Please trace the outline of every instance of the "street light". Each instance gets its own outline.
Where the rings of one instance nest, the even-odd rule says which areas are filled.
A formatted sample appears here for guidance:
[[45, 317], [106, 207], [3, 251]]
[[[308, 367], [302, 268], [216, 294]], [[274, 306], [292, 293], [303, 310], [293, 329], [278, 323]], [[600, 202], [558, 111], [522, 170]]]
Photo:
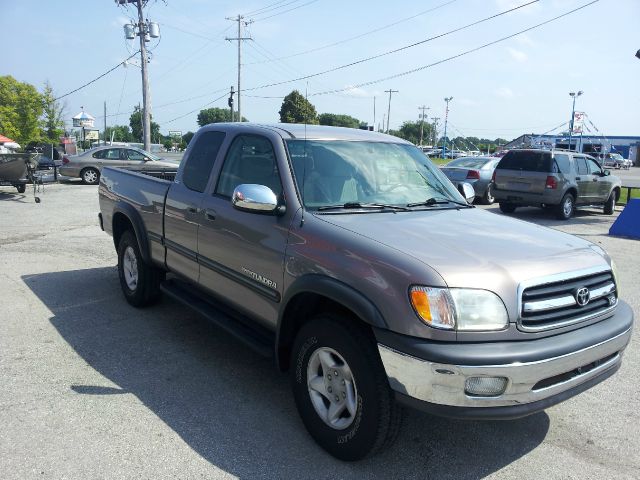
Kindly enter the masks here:
[[575, 106], [576, 98], [582, 95], [584, 92], [580, 90], [581, 91], [575, 92], [569, 92], [569, 94], [572, 98], [573, 99], [572, 106], [572, 112], [571, 116], [569, 134], [570, 134], [569, 139], [569, 150], [571, 150], [572, 135], [573, 131], [574, 124]]
[[452, 95], [451, 97], [445, 97], [444, 99], [446, 103], [445, 120], [444, 132], [443, 143], [443, 149], [442, 147], [443, 154], [443, 158], [447, 158], [445, 156], [446, 145], [447, 141], [447, 126], [449, 107], [449, 102], [453, 99]]

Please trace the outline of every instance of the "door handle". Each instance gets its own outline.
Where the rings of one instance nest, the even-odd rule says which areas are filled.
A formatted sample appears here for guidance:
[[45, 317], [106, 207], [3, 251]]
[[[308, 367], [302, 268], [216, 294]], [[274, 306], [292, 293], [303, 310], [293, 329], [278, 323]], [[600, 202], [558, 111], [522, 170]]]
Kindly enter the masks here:
[[209, 220], [215, 220], [216, 216], [216, 211], [212, 209], [205, 209], [205, 217]]
[[196, 211], [198, 211], [196, 207], [192, 206], [188, 207], [187, 210], [188, 212], [194, 214], [198, 212]]

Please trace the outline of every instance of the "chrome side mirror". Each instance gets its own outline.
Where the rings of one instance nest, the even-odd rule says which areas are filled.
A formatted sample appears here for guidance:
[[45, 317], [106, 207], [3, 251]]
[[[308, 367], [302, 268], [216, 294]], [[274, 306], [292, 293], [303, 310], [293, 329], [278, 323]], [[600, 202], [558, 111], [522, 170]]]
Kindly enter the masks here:
[[473, 187], [468, 183], [467, 182], [463, 182], [459, 184], [458, 189], [467, 202], [467, 203], [472, 204], [475, 198], [475, 191]]
[[231, 200], [234, 207], [240, 210], [258, 213], [275, 213], [278, 208], [278, 201], [276, 196], [270, 188], [263, 185], [253, 184], [241, 184], [234, 189]]

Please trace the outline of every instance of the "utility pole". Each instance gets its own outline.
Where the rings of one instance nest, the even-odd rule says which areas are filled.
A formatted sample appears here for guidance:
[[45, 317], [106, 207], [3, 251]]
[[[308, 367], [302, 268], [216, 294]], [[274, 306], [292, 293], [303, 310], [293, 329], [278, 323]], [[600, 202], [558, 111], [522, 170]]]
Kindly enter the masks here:
[[422, 146], [423, 142], [423, 134], [424, 120], [426, 117], [425, 110], [429, 110], [430, 108], [431, 107], [422, 106], [417, 108], [422, 111], [421, 115], [420, 116], [421, 121], [420, 130], [420, 140], [419, 145]]
[[579, 90], [576, 94], [576, 92], [570, 92], [569, 95], [573, 98], [572, 109], [571, 118], [569, 126], [569, 150], [571, 150], [572, 136], [574, 126], [575, 106], [576, 98], [580, 96], [585, 92]]
[[374, 126], [375, 129], [376, 119], [376, 96], [374, 96], [373, 99], [373, 121], [372, 125]]
[[446, 158], [445, 153], [446, 153], [447, 133], [448, 111], [449, 113], [449, 102], [454, 98], [452, 97], [445, 97], [446, 106], [445, 115], [445, 124], [444, 128], [443, 147], [442, 149], [443, 153], [443, 158]]
[[140, 43], [141, 61], [142, 83], [143, 105], [142, 117], [143, 121], [143, 149], [148, 152], [150, 151], [151, 137], [150, 121], [151, 117], [150, 107], [150, 95], [148, 81], [148, 59], [146, 47], [146, 25], [143, 17], [142, 0], [137, 0], [136, 4], [138, 12], [138, 24]]
[[440, 117], [433, 117], [433, 143], [434, 147], [437, 147], [437, 130], [438, 122], [440, 119]]
[[234, 103], [233, 96], [235, 92], [234, 91], [234, 86], [230, 86], [230, 95], [228, 99], [228, 104], [230, 108], [230, 122], [234, 122]]
[[238, 33], [236, 38], [224, 37], [228, 41], [238, 41], [238, 70], [237, 93], [237, 111], [238, 117], [237, 121], [240, 122], [242, 121], [241, 107], [241, 47], [242, 41], [247, 40], [252, 40], [252, 37], [242, 37], [241, 30], [242, 22], [246, 26], [253, 22], [253, 20], [243, 22], [244, 16], [240, 15], [236, 17], [227, 17], [227, 20], [236, 21], [238, 24]]
[[389, 94], [388, 110], [387, 115], [387, 127], [386, 131], [387, 135], [389, 133], [390, 125], [390, 111], [391, 99], [392, 93], [399, 93], [397, 92], [399, 91], [390, 89], [384, 92]]
[[104, 145], [106, 145], [107, 133], [107, 112], [106, 101], [104, 101], [104, 106], [103, 104], [104, 110], [103, 112], [104, 116], [104, 126], [103, 135]]
[[143, 14], [143, 6], [147, 4], [147, 0], [114, 0], [118, 5], [135, 4], [138, 14], [138, 24], [124, 24], [125, 39], [129, 40], [133, 40], [137, 34], [140, 39], [141, 67], [142, 83], [143, 105], [141, 112], [144, 150], [150, 151], [151, 139], [151, 101], [148, 76], [148, 55], [146, 45], [152, 38], [159, 38], [160, 34], [159, 25], [154, 22], [145, 21]]

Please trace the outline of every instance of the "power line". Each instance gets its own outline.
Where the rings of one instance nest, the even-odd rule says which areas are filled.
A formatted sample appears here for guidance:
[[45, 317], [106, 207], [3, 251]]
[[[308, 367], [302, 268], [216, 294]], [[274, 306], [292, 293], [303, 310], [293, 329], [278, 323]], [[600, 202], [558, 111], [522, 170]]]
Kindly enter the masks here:
[[[533, 26], [474, 48], [432, 63], [410, 70], [382, 78], [350, 86], [345, 88], [311, 94], [308, 96], [313, 96], [329, 94], [346, 91], [371, 85], [408, 75], [442, 64], [488, 47], [507, 40], [555, 21], [585, 8], [599, 2], [601, 0], [593, 0], [593, 1]], [[251, 90], [265, 87], [256, 87], [254, 88], [245, 90]]]
[[[355, 36], [308, 50], [272, 59], [271, 61], [283, 60], [315, 52], [350, 42], [392, 27], [396, 25], [400, 24], [441, 8], [459, 0], [450, 0], [439, 5], [410, 16], [363, 33]], [[266, 63], [268, 61], [256, 62], [253, 63]]]
[[54, 102], [58, 100], [74, 93], [84, 88], [102, 78], [118, 68], [130, 59], [132, 58], [140, 52], [140, 49], [133, 54], [118, 64], [102, 74], [94, 79], [75, 89], [69, 92], [54, 99]]
[[[282, 0], [275, 2], [266, 6], [246, 13], [240, 15], [245, 16], [249, 16], [265, 10], [267, 10], [276, 5], [278, 5], [286, 2], [288, 0]], [[298, 0], [293, 0], [296, 1], [300, 1]]]
[[305, 3], [289, 9], [275, 13], [266, 17], [255, 19], [255, 21], [261, 21], [275, 17], [292, 11], [317, 2], [319, 0], [311, 0]]
[[[244, 89], [250, 90], [280, 85], [308, 79], [343, 69], [408, 49], [460, 31], [509, 13], [541, 1], [539, 0], [533, 0], [526, 3], [512, 8], [452, 30], [426, 39], [372, 56], [368, 57], [335, 67], [329, 69], [304, 76], [294, 79], [265, 85], [258, 87]], [[344, 91], [349, 89], [329, 91], [325, 93], [335, 93], [339, 91]]]
[[185, 117], [199, 110], [201, 110], [205, 107], [210, 105], [218, 101], [227, 96], [227, 92], [221, 96], [208, 103], [203, 106], [177, 117], [165, 122], [163, 122], [163, 126], [169, 123], [171, 123], [177, 120]]

